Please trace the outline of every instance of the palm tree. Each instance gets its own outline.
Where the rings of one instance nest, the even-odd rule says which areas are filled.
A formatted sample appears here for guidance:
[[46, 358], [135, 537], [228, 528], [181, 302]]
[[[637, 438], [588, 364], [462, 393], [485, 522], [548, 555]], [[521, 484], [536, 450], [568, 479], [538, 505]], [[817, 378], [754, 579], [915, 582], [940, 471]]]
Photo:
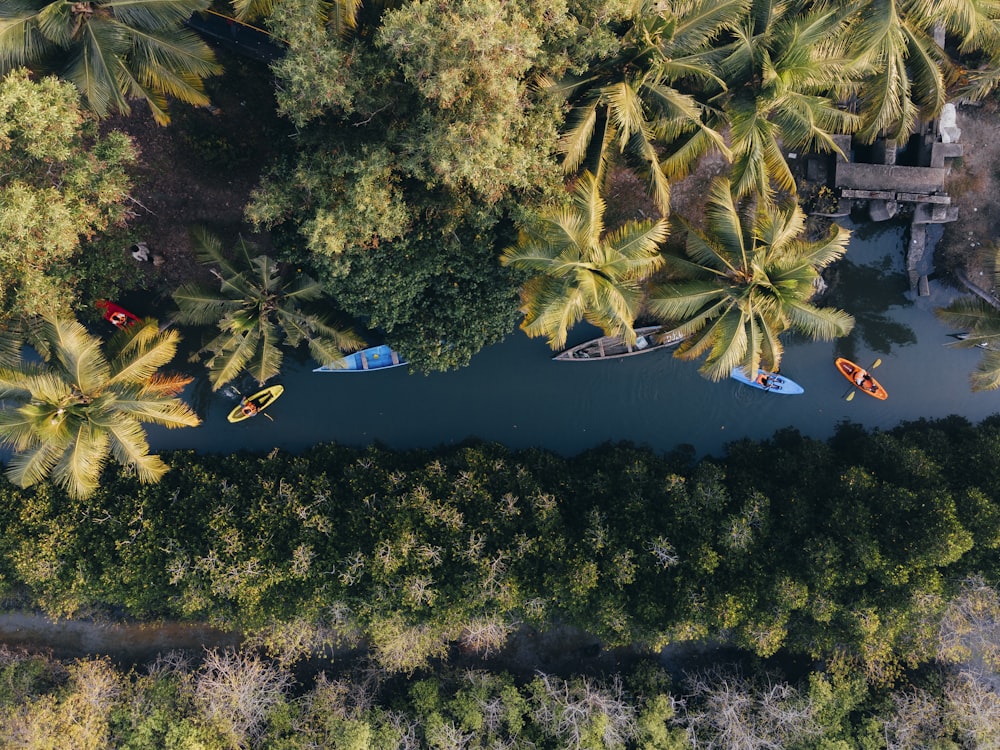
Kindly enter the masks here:
[[[979, 288], [962, 278], [978, 296], [958, 298], [945, 308], [937, 308], [936, 313], [945, 322], [968, 333], [964, 338], [953, 345], [961, 348], [978, 347], [985, 351], [970, 379], [973, 391], [995, 390], [1000, 387], [1000, 302], [991, 292]], [[982, 257], [984, 265], [991, 276], [993, 290], [1000, 287], [1000, 244], [985, 250]]]
[[[568, 76], [557, 83], [543, 80], [542, 87], [569, 101], [572, 107], [567, 119], [568, 126], [559, 143], [564, 169], [569, 175], [586, 168], [603, 181], [606, 165], [614, 145], [649, 182], [649, 193], [664, 216], [669, 214], [669, 178], [683, 177], [698, 157], [714, 147], [729, 155], [722, 136], [704, 124], [703, 109], [691, 95], [676, 86], [685, 79], [700, 84], [714, 77], [696, 55], [709, 45], [720, 29], [746, 11], [747, 0], [698, 0], [684, 5], [682, 13], [676, 15], [655, 0], [638, 0], [622, 36], [617, 55], [594, 63], [583, 76]], [[692, 134], [682, 154], [661, 159], [655, 142], [666, 143], [685, 133]]]
[[[844, 6], [851, 12], [851, 22], [846, 31], [857, 70], [865, 74], [858, 95], [864, 126], [858, 134], [869, 143], [881, 135], [902, 140], [908, 138], [918, 119], [928, 120], [938, 115], [949, 97], [949, 86], [957, 83], [962, 74], [946, 52], [934, 39], [933, 30], [938, 23], [953, 38], [960, 53], [967, 56], [981, 51], [994, 58], [1000, 50], [1000, 9], [993, 3], [984, 3], [979, 0], [937, 0], [930, 2], [891, 0], [856, 0]], [[997, 84], [996, 64], [973, 73], [967, 93], [980, 98]]]
[[40, 340], [39, 352], [48, 353], [41, 362], [21, 359], [23, 335], [11, 333], [3, 335], [3, 360], [0, 366], [0, 396], [8, 407], [0, 412], [0, 443], [15, 450], [6, 472], [9, 480], [22, 487], [37, 483], [49, 476], [75, 498], [87, 497], [97, 488], [100, 476], [109, 457], [133, 471], [142, 482], [156, 482], [169, 468], [158, 456], [150, 455], [142, 422], [173, 428], [199, 425], [198, 416], [177, 396], [191, 378], [159, 374], [158, 370], [172, 360], [180, 337], [176, 331], [160, 331], [155, 321], [147, 320], [115, 334], [103, 352], [101, 342], [77, 322], [48, 318], [32, 328]]
[[830, 339], [848, 334], [854, 320], [843, 311], [818, 308], [809, 302], [815, 292], [820, 270], [843, 256], [850, 233], [835, 224], [826, 238], [812, 243], [801, 238], [806, 218], [797, 204], [785, 210], [761, 200], [744, 218], [739, 214], [728, 178], [720, 178], [713, 183], [707, 204], [705, 232], [688, 227], [684, 257], [666, 255], [669, 280], [653, 285], [646, 303], [651, 313], [674, 326], [677, 333], [687, 336], [674, 355], [691, 361], [709, 352], [700, 371], [714, 381], [728, 377], [734, 367], [742, 367], [745, 373], [756, 373], [759, 366], [776, 372], [780, 366], [783, 348], [778, 336], [791, 328], [816, 339]]
[[551, 347], [557, 350], [565, 345], [568, 329], [582, 319], [602, 328], [607, 335], [621, 336], [632, 346], [636, 339], [633, 324], [642, 299], [641, 282], [664, 263], [657, 247], [668, 236], [667, 220], [631, 221], [609, 234], [605, 234], [603, 223], [605, 208], [596, 177], [587, 171], [578, 180], [572, 205], [543, 215], [538, 225], [521, 233], [517, 245], [506, 248], [500, 261], [505, 265], [537, 274], [522, 287], [522, 312], [526, 315], [520, 327], [531, 337], [546, 336]]
[[325, 314], [306, 310], [302, 305], [322, 300], [324, 293], [320, 284], [293, 267], [277, 263], [266, 255], [251, 257], [249, 247], [241, 240], [236, 263], [224, 258], [219, 240], [200, 228], [194, 231], [197, 252], [202, 261], [218, 266], [211, 271], [220, 283], [219, 291], [208, 290], [197, 284], [185, 284], [172, 294], [180, 310], [173, 315], [173, 321], [183, 324], [214, 324], [220, 332], [194, 355], [194, 360], [208, 352], [209, 377], [214, 391], [247, 370], [261, 384], [280, 373], [282, 361], [280, 343], [295, 348], [305, 341], [312, 356], [321, 363], [340, 360], [343, 353], [360, 349], [365, 342], [352, 332], [332, 325]]
[[797, 186], [783, 154], [787, 151], [816, 151], [841, 152], [831, 136], [856, 130], [860, 121], [857, 116], [838, 107], [836, 102], [851, 82], [850, 63], [840, 42], [845, 22], [842, 11], [827, 7], [805, 13], [799, 5], [781, 0], [753, 0], [751, 11], [726, 28], [726, 43], [702, 56], [726, 87], [711, 99], [709, 125], [721, 130], [728, 128], [733, 161], [732, 185], [737, 198], [750, 196], [770, 200], [776, 188], [794, 194]]
[[0, 76], [19, 66], [54, 70], [77, 87], [89, 108], [100, 117], [115, 112], [129, 113], [131, 99], [145, 100], [158, 124], [168, 124], [167, 96], [195, 105], [209, 104], [202, 85], [203, 78], [221, 73], [210, 47], [182, 24], [192, 13], [209, 7], [208, 0], [86, 0], [75, 2], [63, 0], [5, 0], [0, 5]]

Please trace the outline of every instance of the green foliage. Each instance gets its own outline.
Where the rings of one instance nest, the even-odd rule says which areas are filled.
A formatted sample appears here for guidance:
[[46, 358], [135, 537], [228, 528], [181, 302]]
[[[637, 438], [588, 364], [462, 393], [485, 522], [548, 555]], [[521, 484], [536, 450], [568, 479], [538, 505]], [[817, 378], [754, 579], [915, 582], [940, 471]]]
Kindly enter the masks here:
[[321, 257], [336, 256], [349, 249], [374, 249], [405, 237], [413, 228], [414, 219], [401, 185], [401, 173], [391, 153], [384, 146], [361, 143], [358, 147], [347, 143], [336, 146], [318, 140], [289, 172], [279, 169], [273, 172], [252, 195], [246, 216], [257, 226], [272, 227], [295, 215], [304, 216], [298, 228], [308, 252]]
[[[614, 153], [622, 154], [648, 184], [648, 192], [663, 216], [670, 215], [668, 178], [682, 178], [705, 151], [714, 148], [729, 156], [729, 150], [720, 134], [705, 124], [705, 109], [692, 95], [710, 81], [718, 80], [699, 57], [719, 35], [749, 9], [746, 2], [695, 2], [674, 8], [648, 0], [620, 8], [606, 4], [604, 23], [619, 32], [615, 48], [589, 58], [575, 57], [576, 64], [587, 62], [585, 73], [574, 71], [557, 82], [543, 78], [543, 86], [556, 98], [565, 98], [571, 108], [558, 147], [563, 156], [564, 171], [571, 174], [582, 167], [603, 181]], [[697, 145], [681, 153], [663, 154], [663, 144], [684, 136]]]
[[[336, 258], [320, 264], [320, 277], [345, 311], [384, 331], [394, 348], [406, 356], [412, 368], [426, 372], [451, 369], [467, 365], [473, 355], [485, 347], [503, 339], [515, 327], [517, 294], [515, 279], [497, 263], [494, 248], [502, 229], [493, 218], [472, 216], [457, 224], [447, 219], [419, 222], [405, 238], [373, 248], [352, 248]], [[433, 215], [430, 205], [424, 217]]]
[[551, 155], [559, 112], [533, 92], [529, 72], [538, 61], [550, 19], [562, 16], [561, 2], [503, 2], [499, 0], [457, 0], [446, 5], [427, 2], [407, 3], [385, 14], [376, 37], [376, 45], [395, 61], [403, 79], [415, 90], [417, 110], [400, 137], [399, 159], [409, 173], [431, 185], [442, 185], [457, 192], [471, 192], [492, 205], [512, 190], [531, 190], [556, 174]]
[[[974, 391], [995, 390], [1000, 387], [1000, 307], [994, 304], [990, 294], [982, 291], [979, 297], [960, 297], [944, 308], [934, 310], [945, 323], [958, 328], [967, 334], [965, 338], [955, 343], [955, 346], [964, 348], [977, 347], [984, 349], [982, 357], [970, 379]], [[994, 287], [1000, 277], [1000, 244], [987, 247], [981, 255]]]
[[73, 498], [85, 498], [95, 491], [107, 459], [112, 458], [143, 482], [156, 482], [169, 468], [158, 456], [150, 455], [142, 423], [153, 423], [169, 428], [198, 425], [201, 421], [186, 404], [176, 397], [191, 378], [161, 374], [159, 370], [173, 359], [180, 336], [176, 331], [161, 331], [155, 321], [150, 319], [117, 332], [103, 352], [100, 340], [88, 333], [80, 323], [47, 316], [36, 329], [41, 343], [31, 342], [46, 361], [40, 363], [21, 358], [24, 336], [19, 329], [5, 332], [1, 348], [12, 353], [7, 361], [0, 361], [0, 394], [7, 408], [0, 413], [0, 441], [15, 452], [8, 464], [7, 478], [25, 488], [50, 477]]
[[[857, 0], [846, 7], [850, 12], [846, 38], [849, 42], [848, 52], [854, 67], [863, 76], [858, 92], [859, 110], [864, 126], [859, 135], [868, 143], [881, 136], [905, 140], [919, 120], [929, 120], [937, 116], [952, 93], [950, 89], [960, 76], [959, 68], [948, 52], [957, 48], [963, 56], [985, 52], [992, 62], [963, 82], [961, 86], [978, 98], [996, 86], [996, 56], [1000, 48], [1000, 37], [996, 30], [998, 11], [995, 7], [965, 0], [954, 0], [938, 4], [915, 3], [897, 6], [872, 0]], [[937, 23], [943, 27], [949, 38], [948, 51], [936, 42], [932, 30]]]
[[[985, 569], [995, 575], [996, 503], [1000, 470], [969, 471], [970, 445], [1000, 445], [998, 426], [947, 422], [870, 435], [846, 426], [829, 444], [784, 432], [763, 443], [736, 442], [723, 459], [690, 465], [623, 444], [564, 459], [540, 451], [514, 452], [490, 444], [405, 453], [321, 445], [301, 455], [169, 456], [173, 470], [157, 485], [141, 485], [134, 476], [106, 473], [98, 490], [82, 503], [49, 486], [5, 490], [0, 568], [9, 586], [26, 585], [34, 602], [56, 615], [111, 605], [137, 615], [211, 619], [266, 633], [255, 641], [290, 659], [324, 643], [368, 637], [383, 667], [407, 672], [419, 669], [457, 640], [468, 648], [497, 649], [515, 620], [541, 626], [558, 620], [592, 633], [607, 645], [641, 643], [656, 647], [678, 640], [720, 635], [764, 657], [785, 649], [823, 659], [841, 653], [852, 670], [874, 682], [885, 682], [934, 656], [933, 622], [949, 596], [949, 582]], [[290, 626], [283, 637], [274, 630], [280, 622]]]
[[34, 82], [22, 68], [8, 73], [0, 83], [0, 281], [0, 317], [71, 311], [78, 289], [87, 287], [86, 278], [94, 255], [109, 256], [86, 241], [109, 229], [122, 226], [128, 213], [124, 205], [131, 185], [125, 170], [136, 160], [135, 150], [129, 138], [116, 130], [100, 137], [93, 122], [80, 111], [78, 97], [72, 86], [49, 76]]
[[853, 318], [842, 310], [820, 308], [810, 302], [821, 270], [843, 256], [850, 233], [834, 224], [826, 237], [813, 242], [804, 238], [805, 216], [797, 204], [782, 209], [760, 200], [745, 214], [741, 212], [729, 180], [721, 177], [713, 183], [708, 200], [705, 231], [688, 226], [684, 254], [667, 254], [667, 278], [650, 289], [647, 305], [651, 313], [687, 337], [678, 347], [675, 356], [691, 361], [707, 354], [700, 371], [715, 382], [728, 377], [735, 366], [747, 373], [756, 373], [759, 368], [778, 371], [784, 349], [778, 336], [791, 328], [814, 339], [828, 340], [847, 334], [853, 326]]
[[305, 343], [313, 357], [322, 364], [340, 360], [343, 352], [361, 349], [365, 343], [351, 331], [336, 326], [328, 312], [318, 308], [325, 295], [318, 283], [291, 265], [276, 263], [267, 255], [251, 256], [250, 247], [241, 240], [236, 258], [231, 261], [224, 256], [220, 241], [201, 228], [193, 232], [200, 261], [214, 265], [212, 272], [220, 282], [219, 291], [210, 290], [196, 283], [183, 284], [172, 296], [180, 309], [173, 315], [174, 322], [197, 325], [212, 324], [219, 332], [191, 357], [194, 362], [207, 353], [210, 381], [214, 391], [247, 371], [262, 385], [280, 372], [283, 357], [279, 347], [283, 345], [293, 348]]
[[128, 113], [130, 99], [144, 100], [158, 123], [165, 125], [170, 121], [166, 110], [168, 96], [196, 105], [208, 104], [202, 88], [202, 79], [220, 72], [210, 47], [182, 24], [192, 13], [207, 8], [208, 0], [176, 0], [166, 3], [155, 0], [136, 0], [125, 5], [97, 0], [66, 5], [54, 0], [20, 0], [0, 5], [0, 75], [18, 66], [58, 70], [60, 76], [75, 85], [90, 110], [102, 117], [113, 112]]
[[553, 349], [561, 349], [565, 344], [569, 328], [583, 319], [603, 329], [606, 335], [622, 337], [630, 346], [635, 344], [636, 336], [633, 325], [642, 300], [642, 283], [664, 262], [658, 250], [668, 233], [667, 220], [631, 221], [607, 233], [603, 224], [606, 205], [601, 195], [598, 179], [587, 171], [578, 181], [571, 207], [550, 210], [520, 234], [518, 244], [504, 249], [501, 259], [503, 264], [535, 275], [522, 287], [522, 310], [525, 315], [521, 327], [530, 336], [545, 336]]

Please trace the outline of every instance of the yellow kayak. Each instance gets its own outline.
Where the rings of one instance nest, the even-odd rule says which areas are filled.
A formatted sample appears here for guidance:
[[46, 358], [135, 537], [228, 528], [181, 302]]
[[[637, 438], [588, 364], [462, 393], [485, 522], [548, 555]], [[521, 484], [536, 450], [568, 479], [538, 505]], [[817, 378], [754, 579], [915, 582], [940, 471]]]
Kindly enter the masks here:
[[256, 416], [280, 396], [284, 390], [283, 385], [272, 385], [248, 397], [242, 399], [239, 405], [233, 408], [227, 418], [230, 423], [236, 423]]

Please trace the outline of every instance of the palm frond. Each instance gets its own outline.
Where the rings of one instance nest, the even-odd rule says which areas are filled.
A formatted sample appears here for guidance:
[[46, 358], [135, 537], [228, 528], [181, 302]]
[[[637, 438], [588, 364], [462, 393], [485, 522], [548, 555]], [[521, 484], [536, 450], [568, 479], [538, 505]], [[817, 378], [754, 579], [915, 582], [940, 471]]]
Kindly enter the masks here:
[[28, 487], [45, 480], [58, 460], [65, 447], [53, 442], [40, 444], [14, 454], [9, 460], [6, 475], [11, 482], [21, 487]]
[[[721, 259], [728, 268], [735, 268], [730, 259], [740, 259], [740, 267], [746, 268], [749, 249], [746, 244], [740, 215], [735, 202], [732, 185], [727, 178], [717, 178], [711, 184], [705, 212], [707, 228], [714, 241], [704, 241], [703, 235], [689, 233], [689, 241], [686, 251], [690, 257], [700, 263], [708, 262], [713, 256]], [[708, 253], [703, 258], [702, 253]]]
[[171, 397], [178, 396], [188, 384], [194, 380], [193, 376], [174, 374], [165, 375], [163, 374], [155, 374], [149, 378], [146, 382], [140, 384], [140, 395], [145, 397], [148, 396]]
[[669, 181], [660, 164], [656, 149], [648, 138], [646, 132], [634, 134], [630, 140], [629, 147], [630, 152], [640, 160], [638, 171], [648, 180], [647, 194], [651, 196], [657, 208], [664, 217], [670, 214], [670, 186]]
[[714, 282], [697, 280], [677, 283], [669, 282], [662, 282], [650, 288], [645, 304], [648, 310], [658, 319], [668, 321], [686, 320], [714, 307], [719, 301], [727, 298], [727, 293]]
[[9, 409], [0, 411], [0, 443], [11, 448], [15, 451], [24, 451], [40, 444], [41, 440], [37, 430], [39, 423], [46, 419], [51, 420], [53, 412], [41, 406], [29, 404], [14, 410]]
[[81, 93], [88, 105], [98, 116], [105, 117], [113, 111], [130, 112], [128, 103], [116, 80], [116, 75], [121, 63], [120, 56], [127, 53], [127, 41], [120, 26], [106, 20], [95, 19], [82, 24], [73, 44], [74, 53], [70, 58], [62, 76], [73, 83]]
[[73, 498], [85, 498], [98, 488], [100, 476], [107, 458], [109, 439], [108, 435], [102, 431], [94, 431], [87, 424], [83, 424], [61, 455], [59, 459], [50, 469], [51, 478]]
[[935, 309], [936, 313], [942, 320], [950, 325], [963, 330], [975, 332], [979, 335], [991, 335], [994, 331], [1000, 335], [1000, 310], [977, 297], [959, 297], [946, 307]]
[[156, 483], [169, 468], [158, 456], [150, 455], [145, 432], [136, 420], [126, 415], [119, 413], [102, 427], [110, 438], [110, 448], [111, 454], [117, 462], [134, 470], [139, 481], [143, 483]]
[[180, 324], [195, 325], [202, 325], [217, 322], [228, 313], [238, 309], [242, 306], [242, 300], [235, 300], [222, 296], [218, 293], [204, 288], [196, 283], [185, 283], [172, 293], [173, 298], [179, 309], [170, 316], [173, 321]]
[[166, 398], [154, 399], [140, 392], [133, 399], [123, 395], [115, 400], [116, 411], [140, 423], [151, 423], [171, 429], [186, 427], [195, 427], [201, 424], [201, 420], [193, 410], [185, 403], [179, 399], [173, 398]]
[[600, 101], [598, 97], [594, 97], [591, 101], [579, 105], [573, 109], [567, 119], [567, 127], [560, 139], [556, 149], [563, 154], [563, 168], [566, 173], [574, 173], [586, 159], [589, 145], [592, 142], [598, 117], [598, 108]]
[[718, 38], [722, 30], [731, 27], [748, 14], [752, 5], [752, 0], [696, 0], [679, 6], [681, 10], [674, 13], [676, 24], [671, 44], [674, 49], [690, 53], [700, 51], [710, 47]]
[[854, 318], [844, 311], [827, 308], [818, 308], [806, 302], [800, 301], [787, 300], [783, 307], [793, 326], [813, 339], [818, 340], [831, 340], [849, 334], [854, 325]]
[[975, 370], [970, 377], [972, 390], [977, 392], [1000, 389], [1000, 352], [988, 351], [983, 354]]
[[112, 373], [108, 384], [141, 383], [149, 381], [161, 367], [169, 363], [175, 356], [180, 336], [176, 329], [160, 331], [154, 321], [148, 320], [141, 325], [135, 325], [119, 333], [127, 338], [121, 345], [120, 355], [112, 361]]
[[699, 371], [713, 381], [717, 382], [729, 377], [733, 369], [741, 364], [747, 356], [747, 347], [748, 343], [745, 317], [736, 309], [732, 308], [718, 318], [713, 327], [715, 332], [712, 349]]
[[100, 340], [93, 336], [77, 321], [69, 321], [56, 318], [47, 318], [45, 325], [48, 339], [52, 347], [52, 359], [65, 373], [70, 382], [84, 393], [96, 392], [103, 387], [110, 376], [110, 370], [102, 352]]
[[283, 357], [279, 347], [280, 339], [276, 326], [268, 322], [262, 322], [258, 329], [259, 339], [254, 355], [246, 366], [246, 370], [262, 385], [280, 372]]
[[52, 3], [41, 10], [23, 3], [10, 2], [0, 4], [0, 71], [6, 72], [35, 60], [43, 59], [60, 43], [68, 42], [69, 36], [65, 31], [66, 24], [57, 24], [51, 37], [47, 36], [41, 28], [42, 16], [46, 11], [51, 14], [55, 6], [62, 6], [68, 14], [69, 9], [63, 3]]
[[209, 377], [213, 390], [217, 390], [223, 385], [238, 377], [246, 368], [253, 358], [259, 345], [259, 330], [255, 328], [244, 334], [232, 336], [226, 339], [231, 343], [225, 348], [215, 349], [208, 362], [209, 370]]

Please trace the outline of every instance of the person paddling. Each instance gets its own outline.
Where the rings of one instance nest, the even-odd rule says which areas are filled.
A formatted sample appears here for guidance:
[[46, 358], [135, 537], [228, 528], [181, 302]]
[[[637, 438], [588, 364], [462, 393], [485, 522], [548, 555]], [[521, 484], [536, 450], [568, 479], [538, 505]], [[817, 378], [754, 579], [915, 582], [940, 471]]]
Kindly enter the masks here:
[[855, 373], [854, 382], [858, 387], [873, 393], [877, 390], [874, 380], [866, 370], [860, 369]]

